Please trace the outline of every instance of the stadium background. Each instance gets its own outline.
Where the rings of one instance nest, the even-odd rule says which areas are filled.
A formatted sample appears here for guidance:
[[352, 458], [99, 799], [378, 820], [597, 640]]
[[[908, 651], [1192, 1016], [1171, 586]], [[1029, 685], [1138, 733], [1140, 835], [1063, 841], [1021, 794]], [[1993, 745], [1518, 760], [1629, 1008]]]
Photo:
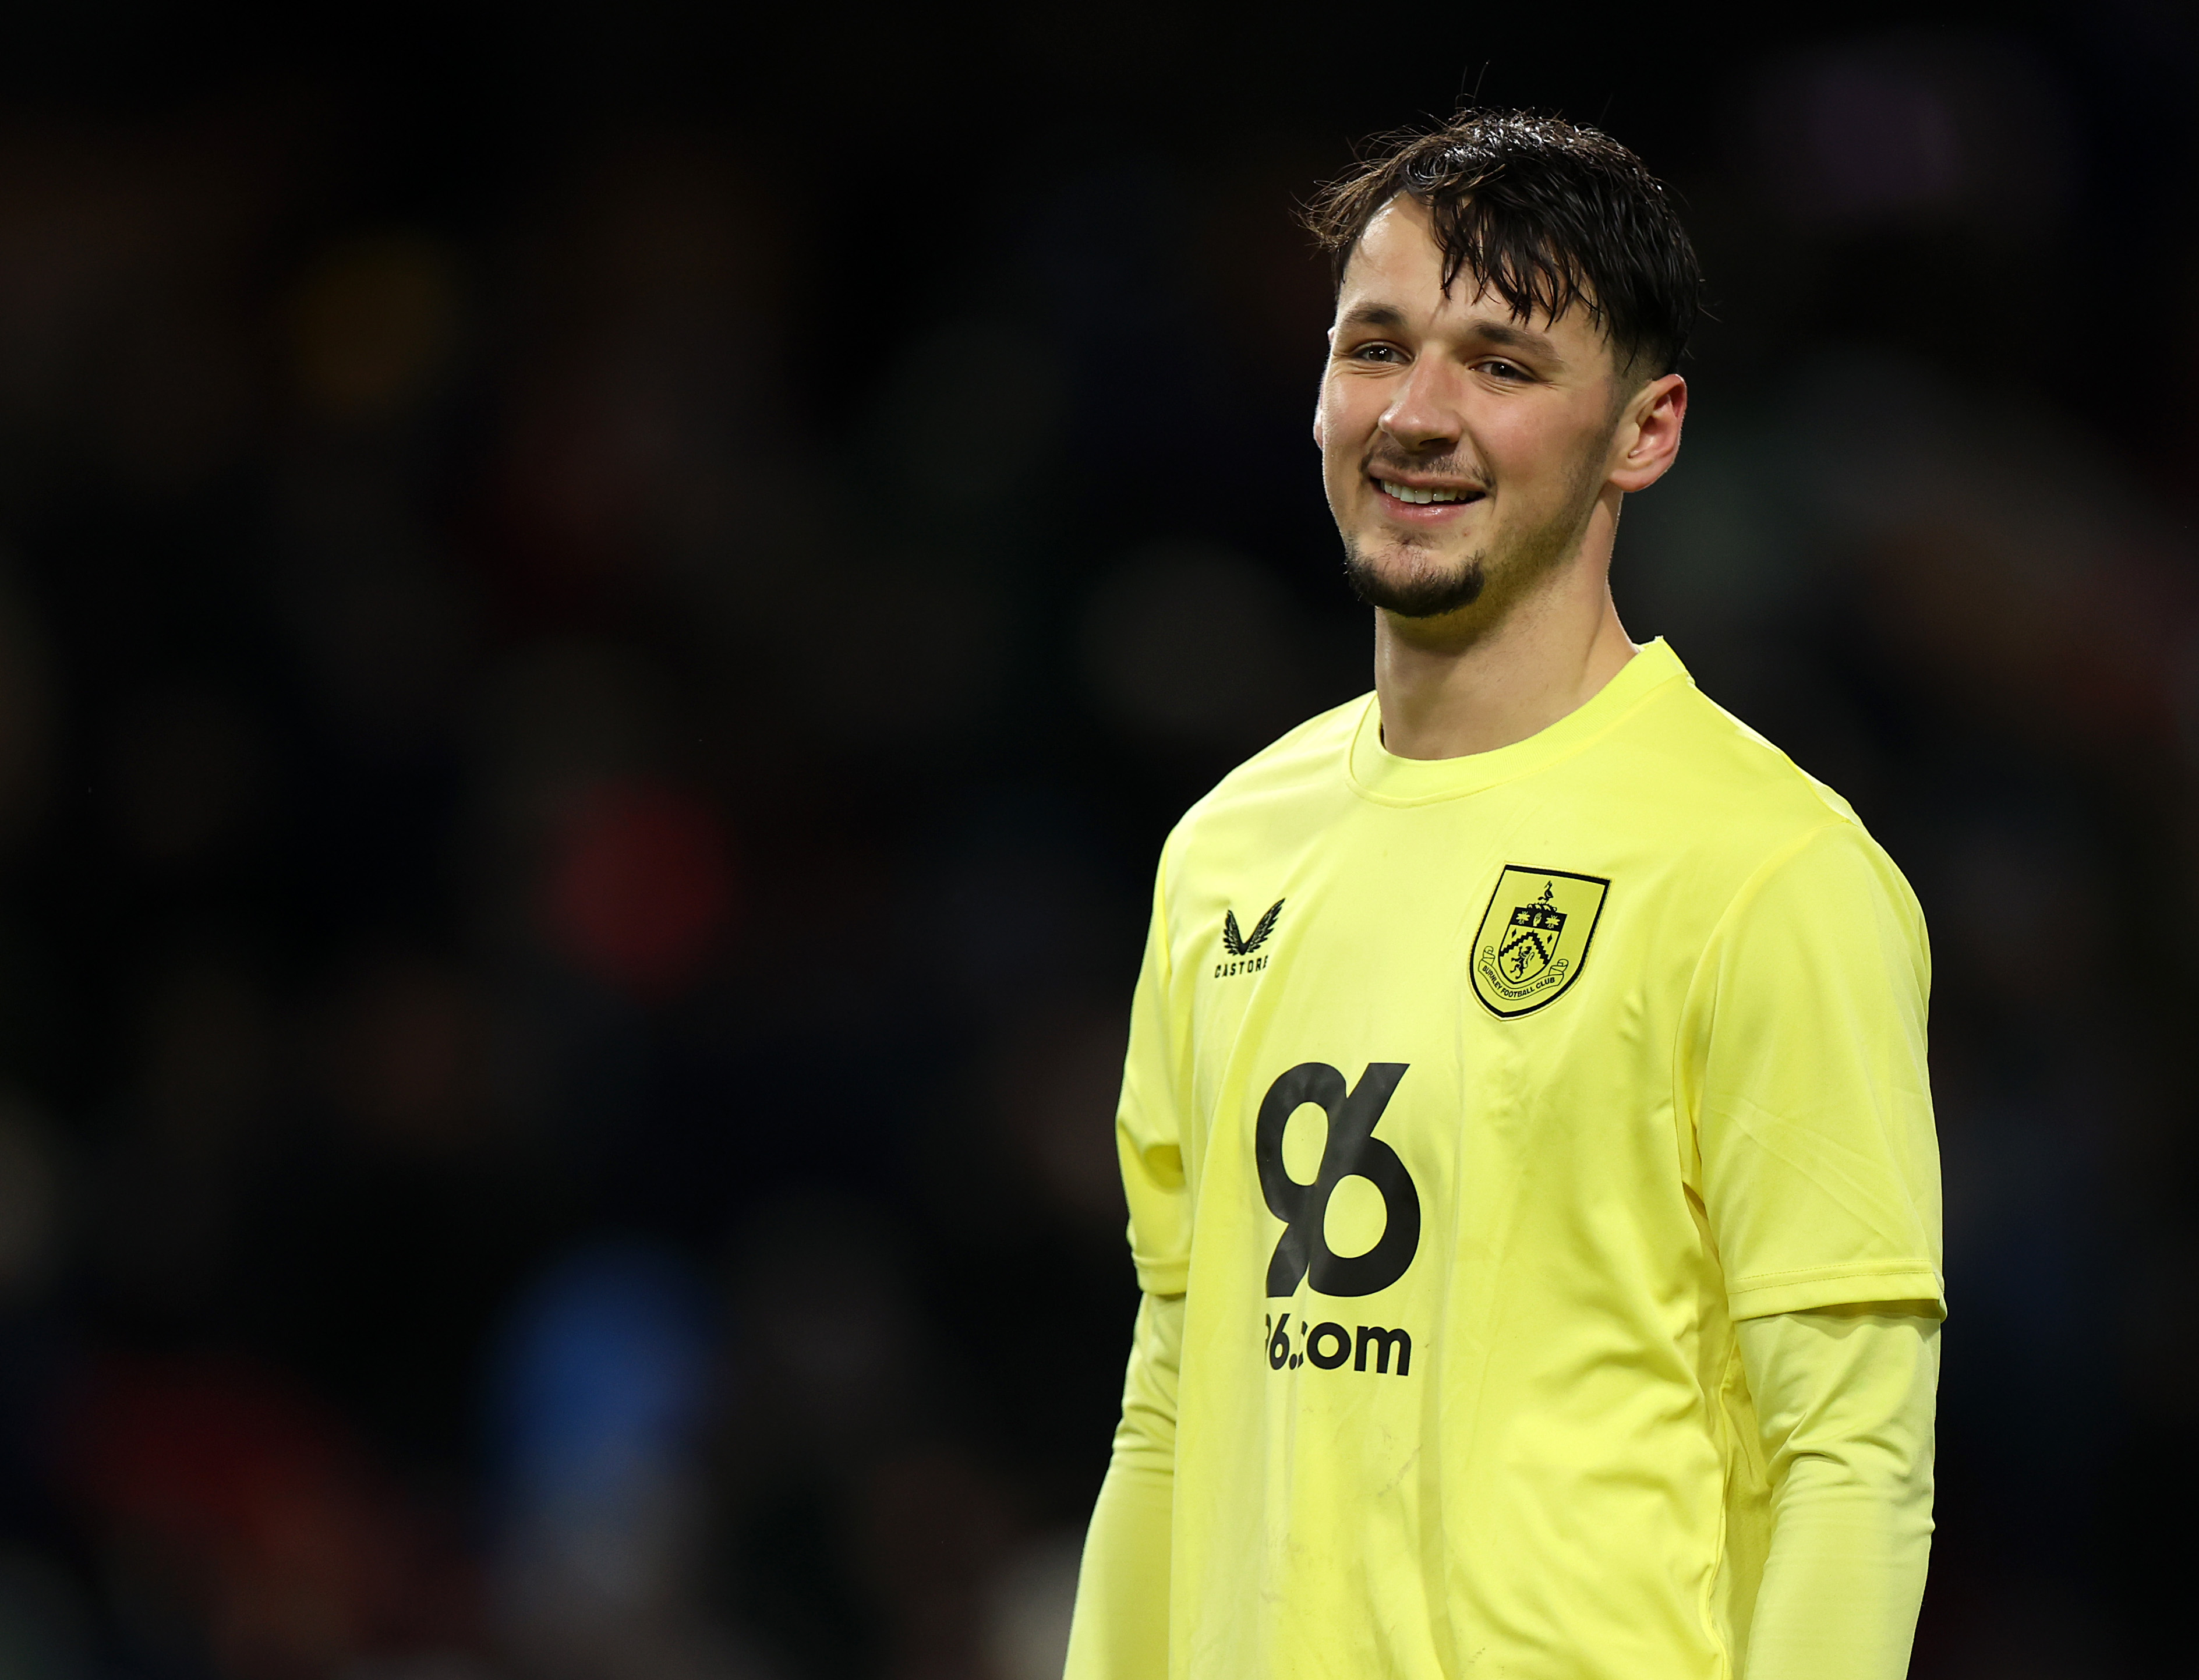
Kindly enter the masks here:
[[680, 14], [659, 8], [399, 10], [270, 28], [111, 3], [0, 23], [0, 1671], [23, 1680], [1035, 1680], [1057, 1656], [1080, 1522], [1102, 1468], [1133, 1301], [1106, 1127], [1152, 858], [1181, 805], [1279, 728], [1365, 685], [1366, 626], [1344, 598], [1306, 429], [1327, 293], [1291, 208], [1365, 133], [1481, 97], [1605, 121], [1682, 191], [1715, 288], [1683, 465], [1628, 509], [1617, 569], [1629, 627], [1671, 637], [1707, 688], [1848, 794], [1913, 877], [1932, 919], [1951, 1288], [1939, 1546], [1916, 1672], [1934, 1679], [2190, 1673], [2176, 1539], [2193, 1496], [2192, 942], [2199, 837], [2199, 541], [2190, 512], [2199, 377], [2191, 123], [2199, 41], [2182, 9], [2125, 0], [2060, 12], [1852, 8], [1733, 34], [1688, 18], [1532, 20], [1121, 8]]

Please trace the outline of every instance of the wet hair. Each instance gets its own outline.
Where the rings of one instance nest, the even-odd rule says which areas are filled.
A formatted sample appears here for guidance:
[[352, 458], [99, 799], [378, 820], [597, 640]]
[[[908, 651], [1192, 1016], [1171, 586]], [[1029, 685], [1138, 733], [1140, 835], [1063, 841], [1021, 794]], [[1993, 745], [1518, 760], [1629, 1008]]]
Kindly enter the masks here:
[[1703, 282], [1697, 258], [1665, 188], [1631, 151], [1597, 130], [1525, 113], [1484, 112], [1463, 114], [1432, 131], [1407, 131], [1379, 137], [1356, 170], [1322, 187], [1304, 211], [1304, 220], [1331, 257], [1339, 288], [1350, 257], [1374, 215], [1402, 193], [1426, 207], [1443, 260], [1445, 292], [1462, 272], [1496, 294], [1522, 324], [1539, 312], [1554, 320], [1578, 303], [1604, 336], [1622, 373], [1646, 365], [1654, 376], [1676, 370], [1702, 306]]

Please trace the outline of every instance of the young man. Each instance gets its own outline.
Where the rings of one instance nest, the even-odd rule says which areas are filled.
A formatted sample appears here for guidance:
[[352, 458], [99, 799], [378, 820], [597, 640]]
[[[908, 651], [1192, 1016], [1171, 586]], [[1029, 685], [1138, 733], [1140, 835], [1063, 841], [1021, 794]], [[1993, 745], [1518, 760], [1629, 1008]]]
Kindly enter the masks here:
[[1607, 587], [1621, 502], [1672, 465], [1688, 400], [1677, 365], [1697, 310], [1698, 269], [1664, 192], [1633, 155], [1602, 135], [1547, 119], [1484, 114], [1400, 144], [1321, 196], [1313, 220], [1339, 265], [1337, 312], [1314, 428], [1353, 587], [1375, 610], [1375, 692], [1304, 725], [1234, 773], [1183, 819], [1164, 849], [1117, 1125], [1142, 1308], [1113, 1459], [1088, 1536], [1069, 1664], [1070, 1679], [1893, 1680], [1905, 1671], [1928, 1551], [1941, 1277], [1937, 1162], [1925, 1066], [1926, 932], [1910, 888], [1841, 799], [1699, 693], [1671, 648], [1630, 642]]

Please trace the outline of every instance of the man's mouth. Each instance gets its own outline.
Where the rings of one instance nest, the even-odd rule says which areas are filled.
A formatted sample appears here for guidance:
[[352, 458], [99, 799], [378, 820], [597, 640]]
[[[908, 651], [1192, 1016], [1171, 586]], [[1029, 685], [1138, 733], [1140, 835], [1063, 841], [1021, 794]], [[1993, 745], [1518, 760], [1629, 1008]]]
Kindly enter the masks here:
[[1416, 505], [1468, 503], [1482, 499], [1487, 492], [1480, 487], [1471, 485], [1413, 484], [1371, 474], [1373, 481], [1382, 493], [1406, 504]]

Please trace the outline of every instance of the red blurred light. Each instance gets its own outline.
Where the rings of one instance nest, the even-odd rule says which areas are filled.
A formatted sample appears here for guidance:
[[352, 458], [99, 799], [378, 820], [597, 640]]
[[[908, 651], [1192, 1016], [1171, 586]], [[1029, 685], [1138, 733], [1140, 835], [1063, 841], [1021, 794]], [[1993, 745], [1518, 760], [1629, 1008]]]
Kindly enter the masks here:
[[546, 882], [545, 915], [552, 943], [569, 960], [594, 977], [644, 995], [660, 996], [680, 990], [697, 977], [729, 922], [734, 901], [728, 836], [718, 816], [699, 799], [662, 784], [631, 780], [598, 785], [577, 799], [558, 836]]
[[277, 1374], [246, 1362], [219, 1359], [107, 1358], [89, 1368], [63, 1423], [66, 1479], [125, 1560], [136, 1589], [172, 1594], [201, 1622], [220, 1672], [238, 1680], [300, 1680], [350, 1670], [362, 1656], [464, 1648], [475, 1639], [478, 1607], [471, 1566], [447, 1548], [434, 1524], [370, 1461], [339, 1419]]

